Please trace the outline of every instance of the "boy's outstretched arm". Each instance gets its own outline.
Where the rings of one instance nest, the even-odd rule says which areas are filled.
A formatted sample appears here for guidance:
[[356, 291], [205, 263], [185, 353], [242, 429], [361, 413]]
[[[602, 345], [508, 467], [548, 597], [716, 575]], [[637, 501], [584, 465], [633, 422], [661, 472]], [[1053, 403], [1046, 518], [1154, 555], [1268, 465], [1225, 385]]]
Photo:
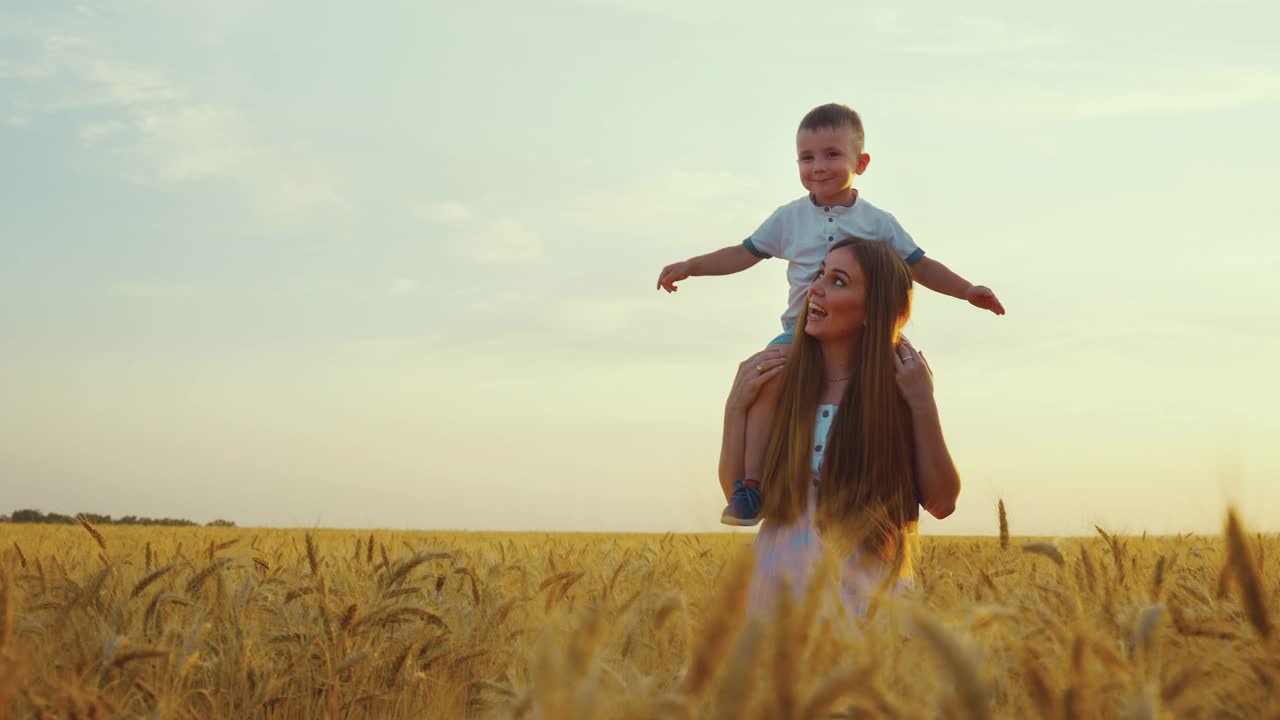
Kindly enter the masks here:
[[1005, 315], [1005, 309], [991, 289], [984, 286], [974, 285], [948, 268], [942, 263], [924, 255], [911, 267], [913, 278], [922, 285], [936, 292], [965, 300], [976, 307], [988, 310], [998, 315]]
[[671, 264], [663, 268], [658, 279], [657, 287], [665, 290], [669, 293], [678, 291], [675, 283], [693, 276], [709, 276], [733, 274], [749, 268], [759, 262], [762, 258], [752, 253], [742, 244], [725, 247], [719, 250], [683, 261]]

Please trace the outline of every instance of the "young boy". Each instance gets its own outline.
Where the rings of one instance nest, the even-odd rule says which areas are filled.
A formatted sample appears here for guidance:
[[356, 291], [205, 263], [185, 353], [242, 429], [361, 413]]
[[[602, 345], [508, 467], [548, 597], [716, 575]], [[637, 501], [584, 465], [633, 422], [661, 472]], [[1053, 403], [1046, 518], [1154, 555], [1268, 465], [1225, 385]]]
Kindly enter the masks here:
[[[677, 282], [693, 276], [725, 275], [740, 272], [769, 257], [788, 259], [789, 305], [781, 318], [784, 331], [768, 345], [789, 345], [807, 291], [829, 247], [849, 235], [887, 242], [910, 265], [915, 282], [937, 292], [961, 299], [1001, 316], [1005, 309], [988, 287], [974, 285], [923, 253], [893, 216], [867, 203], [853, 186], [854, 176], [865, 173], [871, 158], [864, 150], [864, 132], [858, 113], [844, 105], [828, 104], [812, 109], [800, 122], [796, 142], [800, 180], [808, 195], [778, 208], [755, 232], [743, 242], [664, 267], [659, 276], [658, 287], [675, 293]], [[735, 482], [735, 490], [720, 520], [727, 525], [748, 526], [758, 523], [761, 501], [759, 483], [771, 419], [779, 388], [771, 382], [749, 412], [745, 442], [745, 478]]]

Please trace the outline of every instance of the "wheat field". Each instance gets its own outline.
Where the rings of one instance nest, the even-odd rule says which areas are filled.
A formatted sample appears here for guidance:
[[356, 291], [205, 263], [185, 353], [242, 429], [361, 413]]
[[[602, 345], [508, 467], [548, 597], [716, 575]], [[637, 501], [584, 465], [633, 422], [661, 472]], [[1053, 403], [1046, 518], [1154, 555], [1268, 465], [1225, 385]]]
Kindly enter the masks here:
[[807, 596], [767, 618], [745, 618], [748, 535], [507, 534], [369, 531], [0, 525], [0, 718], [21, 718], [935, 718], [1280, 718], [1280, 653], [1270, 611], [1280, 599], [1277, 538], [1246, 534], [1231, 514], [1224, 536], [1118, 537], [1104, 531], [1088, 539], [922, 537], [915, 562], [915, 590], [876, 599], [867, 617], [852, 621], [821, 611], [828, 584], [813, 582]]

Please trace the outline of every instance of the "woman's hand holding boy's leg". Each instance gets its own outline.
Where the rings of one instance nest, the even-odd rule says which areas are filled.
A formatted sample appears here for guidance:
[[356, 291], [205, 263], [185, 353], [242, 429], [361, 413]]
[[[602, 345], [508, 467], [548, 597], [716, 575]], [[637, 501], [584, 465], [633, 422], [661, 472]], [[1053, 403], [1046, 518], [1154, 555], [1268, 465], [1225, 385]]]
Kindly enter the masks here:
[[744, 477], [746, 469], [745, 462], [749, 411], [760, 396], [763, 389], [781, 376], [785, 362], [785, 351], [778, 346], [773, 346], [754, 354], [740, 364], [726, 403], [719, 469], [719, 479], [726, 499], [732, 495], [734, 481]]
[[755, 404], [763, 389], [780, 376], [785, 364], [787, 346], [773, 345], [753, 355], [739, 365], [726, 405], [726, 412], [735, 411], [746, 412]]

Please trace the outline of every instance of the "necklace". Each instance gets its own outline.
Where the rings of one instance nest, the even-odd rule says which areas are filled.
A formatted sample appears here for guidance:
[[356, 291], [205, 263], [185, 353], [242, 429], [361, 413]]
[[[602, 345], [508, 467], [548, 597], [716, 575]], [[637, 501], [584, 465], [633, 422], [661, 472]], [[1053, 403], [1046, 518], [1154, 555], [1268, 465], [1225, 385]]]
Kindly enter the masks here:
[[850, 375], [842, 378], [829, 379], [825, 380], [826, 383], [831, 384], [845, 381], [851, 379], [854, 375]]

